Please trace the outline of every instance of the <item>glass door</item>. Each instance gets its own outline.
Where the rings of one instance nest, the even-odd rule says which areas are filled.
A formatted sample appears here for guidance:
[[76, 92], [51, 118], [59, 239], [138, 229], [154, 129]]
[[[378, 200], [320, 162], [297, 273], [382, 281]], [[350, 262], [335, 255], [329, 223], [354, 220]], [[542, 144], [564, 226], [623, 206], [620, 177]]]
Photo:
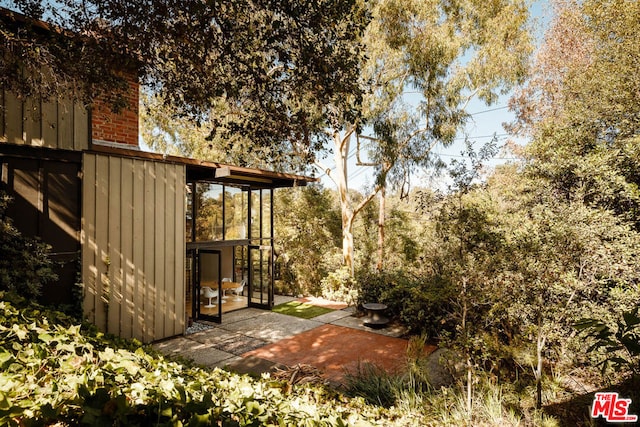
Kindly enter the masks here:
[[273, 277], [272, 273], [273, 259], [273, 254], [270, 246], [249, 246], [249, 290], [250, 300], [249, 305], [252, 307], [265, 308], [269, 308], [273, 307]]
[[193, 293], [195, 300], [194, 304], [195, 310], [195, 318], [220, 322], [221, 320], [222, 309], [221, 304], [222, 300], [221, 273], [221, 252], [216, 250], [199, 250], [197, 254], [197, 271], [195, 283], [196, 288]]

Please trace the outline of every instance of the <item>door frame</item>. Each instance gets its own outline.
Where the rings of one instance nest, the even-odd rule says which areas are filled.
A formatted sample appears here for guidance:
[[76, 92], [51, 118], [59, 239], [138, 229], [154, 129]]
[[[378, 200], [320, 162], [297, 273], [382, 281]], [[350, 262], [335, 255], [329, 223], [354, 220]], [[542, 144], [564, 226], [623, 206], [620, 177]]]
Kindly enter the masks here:
[[[248, 276], [249, 296], [248, 301], [249, 307], [264, 309], [271, 309], [274, 305], [274, 284], [273, 269], [274, 259], [273, 261], [274, 254], [273, 247], [268, 245], [248, 245], [248, 258], [249, 272]], [[259, 254], [264, 250], [269, 250], [268, 269], [270, 270], [269, 283], [267, 284], [266, 301], [262, 298], [264, 295], [264, 291], [260, 290], [261, 295], [260, 302], [254, 302], [253, 296], [255, 289], [253, 263], [253, 257], [257, 250]], [[262, 274], [262, 269], [260, 271]]]
[[202, 254], [211, 254], [216, 255], [219, 268], [221, 264], [221, 251], [213, 249], [197, 249], [187, 249], [187, 256], [191, 255], [193, 260], [192, 267], [192, 290], [191, 288], [192, 317], [194, 321], [199, 320], [203, 320], [212, 321], [220, 324], [222, 320], [222, 307], [221, 302], [222, 291], [220, 270], [218, 267], [217, 288], [218, 292], [217, 315], [205, 314], [201, 313], [200, 307], [201, 303], [200, 299], [202, 264]]

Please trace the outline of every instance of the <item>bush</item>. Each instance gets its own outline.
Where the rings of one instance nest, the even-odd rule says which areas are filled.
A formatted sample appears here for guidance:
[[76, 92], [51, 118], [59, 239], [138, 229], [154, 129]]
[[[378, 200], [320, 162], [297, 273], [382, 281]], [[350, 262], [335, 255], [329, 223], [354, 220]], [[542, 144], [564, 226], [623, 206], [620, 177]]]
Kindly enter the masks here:
[[136, 342], [112, 341], [89, 326], [72, 324], [67, 316], [32, 304], [19, 309], [0, 294], [0, 426], [49, 425], [201, 425], [251, 426], [264, 425], [300, 426], [391, 425], [381, 409], [365, 405], [362, 400], [348, 399], [322, 387], [307, 385], [294, 387], [268, 378], [255, 379], [226, 372], [219, 369], [209, 370], [185, 366], [149, 352]]
[[358, 292], [353, 279], [350, 274], [348, 267], [343, 266], [335, 271], [328, 274], [321, 282], [323, 297], [333, 301], [340, 301], [353, 306], [358, 300]]
[[11, 198], [0, 191], [0, 291], [10, 291], [31, 299], [39, 297], [43, 286], [52, 281], [57, 280], [57, 276], [53, 271], [53, 262], [49, 257], [50, 246], [37, 240], [24, 237], [14, 226], [11, 219], [6, 216], [6, 210]]
[[613, 329], [605, 323], [596, 319], [582, 319], [574, 324], [577, 330], [586, 332], [585, 335], [594, 341], [587, 351], [592, 352], [597, 349], [605, 350], [606, 357], [601, 363], [603, 376], [606, 372], [607, 368], [611, 367], [617, 372], [631, 373], [636, 376], [640, 376], [640, 307], [635, 307], [632, 311], [622, 312], [622, 318], [618, 319]]
[[[416, 338], [410, 342], [407, 355], [408, 362], [406, 372], [391, 374], [372, 364], [359, 364], [357, 371], [347, 376], [345, 385], [348, 395], [362, 397], [367, 403], [396, 408], [403, 416], [406, 425], [453, 426], [499, 426], [542, 425], [558, 426], [556, 420], [541, 413], [532, 413], [522, 406], [523, 395], [508, 385], [500, 385], [482, 370], [478, 371], [476, 377], [477, 383], [471, 413], [467, 410], [465, 392], [462, 383], [457, 382], [447, 387], [433, 387], [429, 385], [430, 369], [422, 350], [425, 343], [424, 338]], [[525, 419], [529, 419], [531, 423], [525, 423]]]
[[410, 277], [402, 272], [365, 273], [360, 274], [357, 279], [358, 287], [358, 303], [377, 302], [388, 305], [388, 315], [399, 320], [406, 325], [412, 334], [434, 337], [439, 335], [444, 331], [453, 330], [454, 326], [449, 324], [448, 317], [449, 302], [452, 296], [450, 288], [445, 282], [434, 279], [426, 279]]

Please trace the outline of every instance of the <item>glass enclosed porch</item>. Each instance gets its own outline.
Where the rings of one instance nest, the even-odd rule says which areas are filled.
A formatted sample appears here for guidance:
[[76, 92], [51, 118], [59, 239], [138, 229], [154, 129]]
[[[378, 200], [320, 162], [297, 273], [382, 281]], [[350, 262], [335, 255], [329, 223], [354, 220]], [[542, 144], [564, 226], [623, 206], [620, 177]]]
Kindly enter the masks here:
[[225, 313], [248, 307], [255, 307], [269, 309], [273, 306], [273, 183], [264, 178], [222, 176], [218, 173], [208, 176], [200, 170], [188, 171], [186, 206], [186, 243], [185, 264], [186, 292], [186, 321], [206, 320], [221, 322]]

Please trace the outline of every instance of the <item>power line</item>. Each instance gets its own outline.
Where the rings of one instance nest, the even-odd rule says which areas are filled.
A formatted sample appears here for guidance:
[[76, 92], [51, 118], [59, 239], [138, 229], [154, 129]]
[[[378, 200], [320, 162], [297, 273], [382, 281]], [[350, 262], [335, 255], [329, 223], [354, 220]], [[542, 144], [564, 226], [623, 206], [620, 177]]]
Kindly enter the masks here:
[[507, 106], [500, 106], [502, 107], [497, 107], [490, 109], [484, 110], [468, 114], [471, 116], [473, 116], [490, 112], [492, 112], [506, 109], [510, 108]]
[[[507, 105], [503, 106], [501, 106], [488, 109], [479, 111], [473, 113], [469, 113], [470, 116], [473, 116], [490, 112], [498, 111], [507, 109], [510, 107]], [[412, 91], [410, 92], [403, 92], [403, 96], [405, 94], [417, 94], [421, 92], [416, 91]]]
[[463, 140], [468, 139], [470, 140], [475, 139], [496, 138], [501, 138], [506, 136], [510, 136], [510, 134], [508, 133], [503, 133], [501, 134], [497, 134], [487, 135], [468, 137], [469, 136], [455, 138], [454, 140]]

